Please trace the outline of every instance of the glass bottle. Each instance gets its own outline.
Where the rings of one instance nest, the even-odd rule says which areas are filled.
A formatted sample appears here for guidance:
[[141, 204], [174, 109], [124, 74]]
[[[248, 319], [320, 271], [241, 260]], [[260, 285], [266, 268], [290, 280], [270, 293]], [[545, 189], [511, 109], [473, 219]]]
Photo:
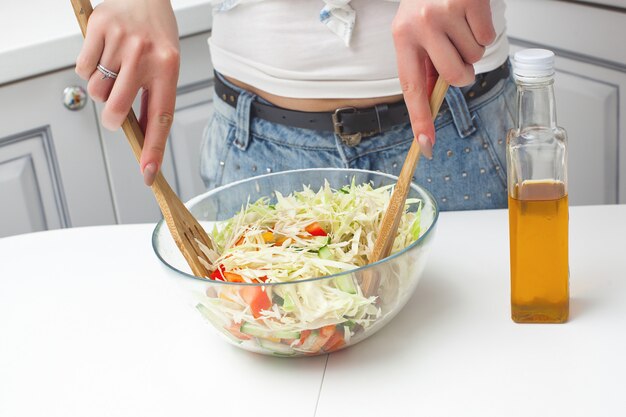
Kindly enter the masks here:
[[568, 223], [567, 150], [566, 131], [556, 125], [556, 110], [553, 86], [554, 78], [554, 55], [551, 51], [540, 49], [526, 49], [514, 55], [514, 73], [517, 87], [518, 118], [516, 127], [509, 132], [507, 142], [508, 207], [509, 215], [511, 291], [511, 316], [514, 321], [520, 323], [561, 323], [567, 321], [569, 312]]

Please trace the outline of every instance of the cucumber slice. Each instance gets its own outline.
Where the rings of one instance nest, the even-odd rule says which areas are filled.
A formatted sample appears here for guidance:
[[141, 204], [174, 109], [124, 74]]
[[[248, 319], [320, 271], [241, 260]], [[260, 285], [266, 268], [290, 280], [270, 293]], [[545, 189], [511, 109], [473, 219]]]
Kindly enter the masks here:
[[300, 332], [295, 331], [291, 331], [279, 330], [273, 331], [260, 327], [248, 322], [244, 322], [241, 327], [240, 332], [248, 334], [260, 338], [267, 339], [271, 338], [280, 339], [299, 339], [301, 335]]
[[292, 356], [296, 354], [296, 353], [290, 345], [281, 343], [278, 343], [262, 339], [259, 339], [259, 345], [263, 348], [271, 352], [275, 355], [280, 356]]
[[230, 340], [238, 344], [242, 343], [242, 340], [236, 337], [224, 328], [223, 319], [214, 314], [211, 310], [201, 303], [196, 304], [196, 308], [218, 331], [224, 335]]
[[196, 309], [210, 322], [217, 327], [221, 328], [224, 324], [224, 320], [220, 317], [219, 317], [215, 314], [207, 307], [203, 304], [199, 302], [196, 306]]
[[328, 246], [324, 246], [319, 249], [318, 254], [319, 258], [326, 259], [330, 259], [332, 258], [332, 254]]
[[341, 275], [335, 279], [335, 283], [336, 287], [342, 291], [346, 292], [350, 294], [357, 294], [357, 289], [353, 279], [351, 275]]
[[355, 321], [349, 320], [341, 324], [342, 326], [347, 327], [350, 329], [353, 329], [356, 325]]
[[282, 307], [285, 311], [289, 312], [294, 311], [295, 307], [295, 305], [291, 296], [292, 295], [286, 294], [285, 295], [283, 299], [284, 301]]

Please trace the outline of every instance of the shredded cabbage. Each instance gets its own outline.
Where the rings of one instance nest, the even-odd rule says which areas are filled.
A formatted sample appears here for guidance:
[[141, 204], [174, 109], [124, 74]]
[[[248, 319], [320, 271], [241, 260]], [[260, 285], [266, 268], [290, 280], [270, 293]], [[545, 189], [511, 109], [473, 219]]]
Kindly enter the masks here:
[[[255, 283], [263, 282], [270, 283], [292, 282], [349, 271], [368, 264], [383, 216], [389, 202], [393, 185], [373, 188], [371, 184], [355, 184], [354, 179], [351, 184], [338, 190], [333, 189], [327, 181], [317, 192], [307, 186], [287, 196], [275, 191], [275, 201], [272, 205], [269, 198], [262, 198], [254, 202], [248, 202], [234, 217], [214, 227], [212, 234], [219, 254], [211, 253], [213, 271], [221, 279], [229, 280], [223, 271], [235, 274], [242, 282]], [[344, 341], [349, 342], [356, 328], [366, 329], [380, 316], [380, 309], [375, 305], [376, 297], [365, 297], [351, 274], [347, 273], [339, 278], [299, 283], [295, 285], [265, 286], [264, 290], [272, 302], [271, 308], [264, 309], [257, 316], [240, 292], [238, 286], [219, 286], [216, 293], [200, 301], [210, 312], [210, 317], [221, 316], [219, 326], [225, 328], [251, 322], [266, 333], [317, 331], [325, 326], [336, 325]], [[401, 250], [419, 238], [421, 205], [419, 199], [407, 199], [405, 208], [392, 249], [392, 254]], [[294, 351], [309, 352], [305, 343], [287, 339], [288, 344]], [[410, 205], [417, 205], [417, 209], [409, 211]], [[270, 336], [273, 343], [281, 340]], [[225, 325], [223, 315], [228, 318]], [[254, 340], [263, 341], [257, 336]]]

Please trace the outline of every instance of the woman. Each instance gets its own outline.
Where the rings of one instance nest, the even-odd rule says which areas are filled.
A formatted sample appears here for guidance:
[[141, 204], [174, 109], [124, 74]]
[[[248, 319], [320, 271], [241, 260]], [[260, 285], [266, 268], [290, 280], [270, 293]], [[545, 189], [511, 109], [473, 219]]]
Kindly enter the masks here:
[[[511, 126], [514, 88], [508, 69], [503, 0], [403, 0], [399, 2], [380, 0], [230, 0], [214, 2], [213, 34], [209, 42], [216, 75], [215, 113], [209, 124], [202, 152], [202, 175], [209, 188], [244, 177], [284, 169], [324, 166], [353, 167], [385, 171], [397, 175], [414, 136], [426, 157], [416, 171], [416, 181], [431, 189], [443, 210], [505, 207], [504, 134]], [[77, 61], [77, 73], [89, 80], [89, 92], [95, 100], [107, 101], [101, 119], [106, 128], [115, 129], [121, 125], [139, 88], [143, 88], [141, 120], [147, 134], [141, 165], [146, 184], [150, 184], [159, 168], [172, 119], [179, 62], [176, 23], [168, 0], [106, 0], [92, 14], [85, 44]], [[439, 74], [452, 85], [438, 118], [433, 125], [427, 98]], [[117, 79], [103, 78], [103, 68], [119, 75]], [[433, 148], [437, 127], [437, 146]]]

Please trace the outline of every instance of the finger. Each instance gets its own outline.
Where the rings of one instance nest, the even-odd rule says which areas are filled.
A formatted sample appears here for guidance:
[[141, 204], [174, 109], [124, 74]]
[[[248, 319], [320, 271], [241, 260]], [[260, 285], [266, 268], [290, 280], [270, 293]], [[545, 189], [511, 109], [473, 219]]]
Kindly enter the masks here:
[[466, 15], [466, 19], [473, 34], [475, 39], [480, 45], [485, 46], [490, 45], [496, 39], [496, 33], [494, 28], [490, 4], [490, 1], [477, 1], [472, 7], [467, 9]]
[[[95, 69], [89, 78], [88, 87], [88, 91], [93, 100], [99, 102], [103, 102], [108, 99], [116, 79], [104, 77], [103, 73], [96, 69]], [[121, 63], [120, 59], [117, 55], [118, 45], [114, 43], [106, 43], [102, 56], [96, 66], [99, 64], [104, 66], [108, 70], [115, 72], [119, 75]]]
[[[439, 76], [430, 58], [426, 55], [425, 59], [426, 81], [427, 89], [429, 100], [429, 110], [430, 108], [430, 98], [434, 89], [436, 83]], [[432, 159], [432, 149], [435, 143], [436, 137], [436, 131], [430, 139], [427, 135], [421, 134], [417, 137], [420, 148], [424, 154], [428, 159]], [[431, 121], [433, 121], [436, 115], [433, 115], [431, 111]]]
[[88, 87], [87, 85], [88, 92], [94, 101], [99, 102], [105, 102], [108, 98], [115, 82], [114, 78], [105, 78], [102, 72], [95, 70], [92, 74], [88, 82]]
[[173, 121], [173, 115], [175, 106], [176, 92], [176, 84], [177, 76], [163, 80], [159, 80], [149, 89], [148, 96], [148, 106], [147, 121], [144, 145], [141, 156], [140, 165], [144, 174], [144, 182], [148, 185], [152, 185], [155, 177], [161, 165], [165, 149], [166, 143]]
[[427, 45], [427, 50], [428, 54], [439, 74], [450, 84], [459, 87], [471, 84], [474, 80], [474, 67], [464, 61], [455, 47], [450, 40], [445, 34], [441, 34], [432, 42]]
[[137, 69], [138, 57], [129, 58], [129, 59], [123, 63], [118, 76], [107, 99], [106, 103], [101, 116], [103, 126], [110, 130], [115, 130], [119, 128], [126, 118], [141, 86], [141, 74]]
[[141, 97], [140, 112], [139, 122], [141, 130], [145, 133], [147, 125], [148, 116], [148, 96], [149, 98], [148, 90], [143, 89]]
[[[396, 43], [398, 72], [405, 100], [408, 110], [413, 133], [415, 137], [420, 143], [422, 153], [428, 158], [432, 158], [432, 146], [435, 132], [429, 105], [429, 101], [426, 64], [426, 55], [424, 49], [412, 47], [406, 40], [402, 40]], [[420, 140], [420, 136], [424, 136], [425, 138]]]
[[419, 134], [416, 139], [418, 142], [420, 146], [420, 150], [424, 156], [430, 160], [432, 160], [432, 152], [433, 144], [428, 137], [424, 134]]
[[88, 80], [94, 72], [102, 54], [104, 47], [104, 35], [103, 26], [92, 16], [90, 19], [82, 49], [77, 58], [75, 71], [83, 80]]
[[447, 31], [449, 38], [453, 43], [464, 62], [468, 64], [473, 64], [479, 61], [483, 56], [486, 48], [476, 40], [468, 24], [467, 25], [464, 21], [463, 24], [457, 24], [449, 27]]
[[432, 62], [427, 55], [425, 58], [425, 68], [426, 72], [427, 86], [428, 96], [431, 97], [435, 85], [439, 75], [437, 71]]

